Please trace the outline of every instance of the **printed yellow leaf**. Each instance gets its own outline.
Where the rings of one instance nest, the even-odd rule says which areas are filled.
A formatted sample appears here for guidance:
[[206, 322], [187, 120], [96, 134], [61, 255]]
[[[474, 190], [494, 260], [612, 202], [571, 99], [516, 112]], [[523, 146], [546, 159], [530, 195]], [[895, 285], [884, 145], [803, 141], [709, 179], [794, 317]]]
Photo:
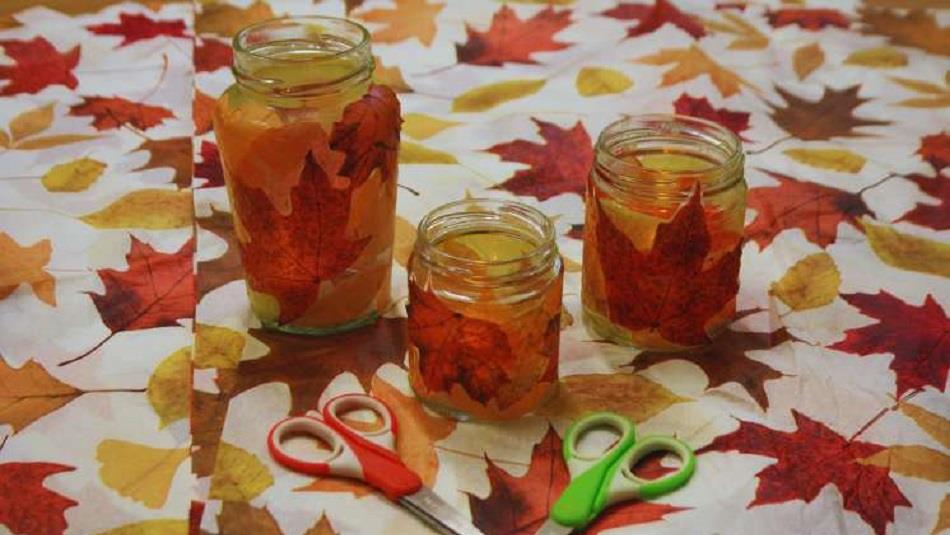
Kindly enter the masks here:
[[428, 148], [420, 144], [407, 141], [401, 141], [399, 149], [398, 162], [404, 164], [455, 164], [459, 162], [453, 155], [446, 152]]
[[42, 178], [42, 184], [48, 191], [63, 192], [75, 192], [87, 190], [104, 172], [106, 164], [97, 160], [89, 158], [82, 158], [52, 167]]
[[890, 79], [899, 84], [909, 89], [920, 93], [940, 95], [945, 95], [950, 94], [950, 89], [930, 82], [900, 77], [891, 76]]
[[101, 210], [79, 218], [91, 226], [102, 229], [132, 228], [151, 229], [166, 229], [192, 226], [192, 195], [190, 191], [180, 191], [165, 189], [144, 189], [130, 192]]
[[901, 412], [910, 418], [922, 429], [946, 448], [950, 449], [950, 420], [921, 407], [907, 403], [901, 403], [900, 408]]
[[51, 243], [49, 239], [40, 240], [30, 246], [20, 246], [12, 237], [0, 231], [0, 300], [4, 299], [15, 291], [20, 284], [29, 284], [35, 296], [45, 303], [51, 306], [56, 306], [55, 283], [53, 276], [43, 269], [49, 262], [52, 251]]
[[860, 463], [887, 468], [891, 471], [903, 475], [936, 482], [945, 482], [950, 481], [950, 457], [936, 450], [921, 445], [895, 445], [859, 461]]
[[[945, 81], [945, 86], [925, 81], [898, 77], [890, 77], [891, 80], [912, 91], [922, 94], [924, 96], [902, 100], [896, 104], [907, 107], [932, 108], [950, 106], [950, 82]], [[949, 70], [945, 80], [950, 76]]]
[[243, 353], [246, 341], [245, 334], [226, 327], [207, 324], [197, 323], [195, 331], [195, 343], [194, 366], [199, 369], [214, 368], [232, 369], [237, 367]]
[[941, 502], [937, 521], [930, 535], [937, 535], [944, 532], [946, 530], [950, 529], [950, 494], [946, 494]]
[[106, 439], [97, 446], [96, 458], [101, 464], [99, 475], [103, 483], [120, 495], [141, 503], [150, 508], [157, 509], [165, 504], [172, 481], [179, 466], [189, 455], [189, 450], [185, 448], [168, 449], [151, 447], [146, 445], [115, 439]]
[[159, 429], [163, 428], [171, 423], [189, 417], [189, 394], [191, 387], [191, 347], [184, 347], [168, 356], [156, 366], [149, 380], [147, 390], [147, 397], [151, 406], [159, 417], [160, 422]]
[[831, 303], [838, 294], [841, 281], [840, 274], [832, 258], [829, 254], [823, 252], [813, 254], [804, 258], [791, 267], [782, 278], [771, 285], [770, 292], [794, 310], [805, 310], [820, 307]]
[[412, 224], [404, 218], [396, 215], [395, 226], [394, 257], [397, 262], [404, 267], [407, 266], [414, 247], [416, 236], [416, 226]]
[[317, 522], [310, 528], [302, 535], [339, 535], [333, 528], [325, 514], [321, 514], [321, 515]]
[[911, 98], [900, 101], [897, 104], [904, 107], [923, 108], [937, 108], [950, 106], [950, 93], [946, 96], [928, 98], [919, 97], [915, 98]]
[[706, 27], [714, 31], [732, 34], [738, 36], [728, 46], [729, 49], [740, 50], [752, 50], [764, 48], [768, 46], [769, 39], [754, 26], [737, 14], [726, 11], [723, 15], [725, 22], [706, 18], [703, 22]]
[[239, 7], [225, 3], [212, 3], [204, 4], [195, 19], [195, 33], [200, 34], [214, 34], [224, 37], [231, 37], [241, 29], [249, 24], [274, 17], [274, 14], [267, 3], [258, 0], [244, 8]]
[[854, 65], [875, 68], [892, 68], [904, 66], [908, 65], [908, 58], [903, 52], [888, 46], [878, 47], [860, 50], [851, 54], [845, 59], [844, 63], [850, 65]]
[[856, 173], [860, 172], [867, 160], [860, 155], [844, 149], [788, 149], [782, 152], [797, 162], [813, 167], [846, 173]]
[[430, 4], [425, 0], [395, 0], [395, 9], [387, 8], [374, 9], [355, 15], [365, 21], [383, 25], [372, 32], [373, 41], [381, 43], [394, 43], [415, 37], [425, 46], [430, 46], [437, 30], [435, 18], [444, 7], [444, 4]]
[[126, 525], [99, 533], [99, 535], [187, 535], [188, 531], [188, 521], [180, 519], [159, 519], [157, 520], [149, 520]]
[[26, 137], [37, 134], [49, 128], [53, 121], [53, 104], [47, 104], [47, 105], [32, 109], [22, 113], [13, 118], [9, 126], [10, 132], [14, 143]]
[[251, 534], [256, 535], [284, 535], [274, 517], [266, 507], [257, 508], [243, 502], [225, 501], [217, 517], [218, 529], [221, 535]]
[[76, 134], [62, 134], [60, 135], [53, 135], [29, 138], [16, 143], [12, 146], [12, 150], [41, 150], [56, 147], [63, 145], [93, 140], [100, 137], [96, 135]]
[[7, 148], [10, 146], [10, 140], [9, 136], [5, 130], [0, 130], [0, 147]]
[[910, 235], [899, 232], [888, 226], [871, 223], [867, 218], [861, 222], [873, 251], [885, 263], [895, 268], [931, 274], [950, 278], [950, 244]]
[[661, 49], [658, 53], [642, 57], [635, 60], [640, 63], [652, 65], [663, 65], [674, 64], [673, 68], [664, 73], [660, 86], [664, 87], [691, 80], [704, 74], [708, 75], [710, 79], [723, 96], [730, 96], [739, 92], [742, 85], [754, 87], [732, 71], [721, 66], [708, 56], [697, 45], [692, 45], [688, 48], [677, 48]]
[[585, 97], [590, 97], [608, 94], [620, 93], [633, 86], [633, 81], [623, 73], [617, 70], [603, 67], [584, 67], [578, 72], [575, 83], [579, 94]]
[[528, 96], [538, 92], [545, 84], [545, 80], [520, 79], [488, 84], [474, 88], [463, 93], [453, 100], [452, 112], [479, 112], [487, 110], [509, 101]]
[[445, 120], [429, 115], [421, 113], [409, 113], [403, 116], [402, 132], [413, 138], [420, 140], [425, 140], [439, 133], [444, 130], [462, 123], [455, 121]]
[[274, 484], [273, 477], [266, 466], [254, 455], [241, 448], [222, 441], [218, 447], [209, 494], [210, 498], [215, 499], [237, 501], [249, 501]]
[[79, 390], [52, 377], [41, 365], [30, 358], [20, 369], [9, 366], [4, 359], [0, 359], [0, 421], [0, 425], [12, 426], [13, 432], [17, 432], [36, 420], [59, 409], [83, 393]]
[[380, 57], [374, 57], [375, 61], [375, 67], [373, 77], [375, 83], [388, 86], [394, 91], [398, 93], [405, 93], [412, 92], [412, 88], [407, 83], [404, 79], [401, 71], [398, 66], [385, 66]]
[[537, 412], [540, 415], [555, 418], [572, 420], [593, 411], [614, 411], [630, 418], [636, 422], [641, 422], [657, 414], [673, 404], [688, 401], [688, 399], [677, 396], [661, 385], [639, 375], [624, 373], [606, 374], [574, 375], [563, 378], [560, 383], [557, 396]]
[[814, 43], [800, 47], [794, 52], [793, 59], [793, 67], [799, 79], [803, 80], [811, 73], [823, 64], [825, 60], [824, 52], [818, 43]]

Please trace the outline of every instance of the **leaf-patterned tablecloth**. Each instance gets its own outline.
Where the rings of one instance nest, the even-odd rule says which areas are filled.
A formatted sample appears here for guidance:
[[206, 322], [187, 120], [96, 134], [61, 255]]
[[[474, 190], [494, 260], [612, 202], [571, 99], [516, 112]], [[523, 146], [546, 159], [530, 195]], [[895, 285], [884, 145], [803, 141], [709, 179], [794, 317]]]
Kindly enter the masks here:
[[[356, 483], [291, 474], [270, 460], [263, 441], [269, 423], [346, 391], [371, 391], [393, 405], [400, 420], [399, 451], [424, 480], [486, 533], [533, 533], [567, 479], [559, 442], [569, 420], [591, 409], [612, 409], [634, 418], [643, 433], [674, 433], [699, 450], [699, 469], [689, 487], [655, 502], [625, 504], [607, 512], [589, 532], [692, 533], [928, 534], [950, 529], [950, 401], [946, 394], [950, 331], [950, 176], [950, 14], [946, 0], [714, 2], [710, 0], [500, 2], [429, 0], [228, 0], [5, 0], [0, 6], [0, 511], [0, 534], [181, 534], [195, 532], [243, 534], [412, 533], [423, 529], [413, 517]], [[374, 327], [331, 339], [308, 339], [262, 331], [249, 314], [210, 115], [215, 97], [231, 82], [228, 36], [249, 22], [281, 14], [348, 14], [372, 29], [378, 78], [400, 91], [404, 117], [393, 292], [400, 304]], [[584, 183], [596, 133], [623, 114], [673, 111], [719, 121], [745, 140], [750, 190], [738, 319], [706, 352], [638, 353], [591, 339], [578, 320]], [[440, 203], [469, 195], [511, 198], [537, 206], [554, 217], [567, 267], [560, 394], [536, 416], [504, 424], [455, 423], [429, 413], [411, 396], [404, 365], [405, 264], [419, 217]], [[656, 475], [670, 469], [662, 459], [644, 468]]]

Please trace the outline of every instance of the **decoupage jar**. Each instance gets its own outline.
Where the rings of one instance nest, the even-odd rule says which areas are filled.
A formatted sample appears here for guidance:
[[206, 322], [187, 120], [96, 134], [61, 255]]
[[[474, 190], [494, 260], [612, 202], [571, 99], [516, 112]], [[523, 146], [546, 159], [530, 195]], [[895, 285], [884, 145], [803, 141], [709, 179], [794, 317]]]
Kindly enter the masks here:
[[373, 63], [368, 32], [360, 25], [345, 19], [313, 16], [270, 20], [249, 26], [237, 34], [233, 41], [235, 83], [218, 99], [214, 113], [214, 125], [245, 272], [251, 308], [266, 327], [299, 333], [320, 335], [351, 329], [372, 322], [389, 303], [400, 122], [400, 104], [390, 88], [372, 84]]
[[599, 338], [656, 351], [674, 351], [706, 344], [731, 321], [735, 313], [746, 201], [741, 142], [732, 132], [712, 122], [687, 116], [649, 115], [623, 119], [608, 126], [598, 138], [595, 160], [587, 188], [582, 289], [585, 325]]

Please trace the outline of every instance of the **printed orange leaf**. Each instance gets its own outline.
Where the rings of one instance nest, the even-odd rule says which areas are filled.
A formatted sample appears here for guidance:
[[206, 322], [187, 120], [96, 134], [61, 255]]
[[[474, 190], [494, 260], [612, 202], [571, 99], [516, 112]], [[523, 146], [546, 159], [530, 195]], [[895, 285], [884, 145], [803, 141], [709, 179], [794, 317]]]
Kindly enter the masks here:
[[374, 83], [388, 87], [397, 93], [410, 93], [414, 91], [408, 84], [403, 77], [402, 71], [399, 66], [386, 66], [380, 57], [375, 57], [375, 67], [373, 75]]
[[169, 20], [155, 20], [143, 14], [135, 13], [119, 13], [119, 23], [104, 23], [87, 26], [92, 33], [100, 35], [114, 35], [124, 37], [118, 47], [126, 46], [141, 40], [145, 40], [160, 36], [184, 38], [189, 37], [184, 33], [186, 28], [184, 21], [179, 19]]
[[31, 359], [18, 369], [10, 366], [0, 358], [0, 425], [10, 425], [17, 432], [36, 420], [59, 409], [81, 395], [82, 391], [60, 381], [51, 375], [38, 363]]
[[62, 535], [68, 526], [64, 514], [65, 510], [79, 504], [74, 500], [66, 497], [44, 486], [44, 480], [51, 475], [75, 470], [74, 467], [59, 464], [43, 462], [7, 462], [0, 465], [0, 526], [4, 526], [14, 534], [39, 535]]
[[197, 271], [197, 294], [199, 300], [209, 292], [232, 281], [241, 279], [245, 276], [240, 254], [240, 245], [234, 231], [232, 217], [229, 212], [221, 211], [212, 206], [212, 215], [207, 217], [199, 217], [195, 219], [197, 226], [213, 233], [225, 241], [227, 249], [222, 255], [211, 260], [203, 260], [198, 262]]
[[665, 72], [662, 78], [660, 86], [664, 87], [691, 80], [705, 74], [725, 98], [739, 92], [742, 85], [751, 86], [748, 82], [734, 72], [720, 65], [694, 44], [688, 48], [668, 48], [662, 49], [657, 53], [639, 58], [635, 61], [640, 63], [659, 66], [672, 64], [674, 66]]
[[938, 134], [927, 135], [921, 138], [921, 143], [916, 153], [929, 163], [937, 172], [941, 172], [944, 168], [950, 166], [950, 135], [946, 132], [942, 132]]
[[799, 80], [804, 80], [810, 74], [824, 63], [825, 59], [825, 55], [823, 50], [817, 42], [809, 45], [804, 45], [796, 49], [793, 55], [793, 67]]
[[224, 186], [223, 170], [219, 152], [216, 144], [206, 140], [202, 140], [200, 150], [201, 161], [194, 162], [194, 176], [197, 178], [202, 178], [207, 181], [199, 187], [203, 188], [218, 187]]
[[243, 535], [251, 533], [257, 535], [283, 535], [279, 525], [274, 517], [267, 507], [253, 507], [249, 503], [238, 501], [223, 501], [221, 509], [217, 516], [219, 535]]
[[324, 512], [314, 525], [306, 531], [303, 535], [340, 535], [335, 530]]
[[73, 116], [89, 116], [94, 118], [92, 125], [100, 131], [118, 128], [124, 125], [130, 125], [140, 130], [145, 130], [163, 123], [165, 119], [174, 117], [173, 113], [166, 108], [133, 102], [121, 97], [83, 97], [83, 103], [71, 106], [69, 114]]
[[194, 135], [202, 135], [212, 130], [212, 120], [215, 103], [215, 99], [196, 89], [194, 95], [192, 102], [193, 110]]
[[675, 113], [711, 120], [729, 129], [738, 136], [742, 137], [742, 133], [749, 128], [750, 113], [724, 108], [714, 108], [706, 97], [695, 98], [684, 92], [673, 104]]
[[797, 428], [793, 431], [777, 431], [757, 423], [740, 421], [738, 430], [719, 437], [701, 451], [735, 451], [774, 458], [778, 461], [759, 471], [756, 495], [749, 507], [799, 500], [811, 503], [827, 484], [835, 485], [842, 496], [844, 509], [854, 512], [872, 528], [877, 535], [884, 535], [888, 524], [894, 521], [894, 509], [898, 506], [911, 506], [909, 502], [892, 479], [887, 468], [855, 462], [884, 450], [882, 445], [846, 439], [820, 422], [815, 421], [792, 409]]
[[803, 140], [827, 140], [836, 137], [860, 137], [868, 135], [860, 132], [854, 132], [855, 128], [865, 126], [883, 126], [890, 125], [892, 121], [860, 118], [852, 116], [853, 111], [869, 99], [858, 97], [861, 85], [855, 85], [841, 90], [837, 90], [825, 87], [820, 98], [816, 101], [803, 99], [777, 86], [776, 90], [787, 103], [784, 107], [769, 103], [772, 110], [770, 116], [778, 125], [793, 136]]
[[705, 30], [701, 21], [677, 9], [675, 5], [668, 0], [654, 0], [653, 5], [632, 3], [621, 3], [615, 7], [603, 12], [602, 15], [621, 20], [637, 20], [637, 24], [628, 28], [627, 35], [631, 37], [651, 33], [668, 23], [677, 27], [697, 39], [705, 36]]
[[863, 33], [887, 36], [892, 44], [914, 47], [930, 53], [946, 56], [950, 56], [950, 27], [939, 25], [933, 14], [921, 9], [912, 9], [902, 13], [897, 11], [863, 8], [858, 11], [864, 24]]
[[9, 82], [0, 89], [0, 95], [6, 96], [24, 93], [35, 94], [51, 85], [63, 85], [70, 89], [76, 89], [78, 82], [72, 71], [78, 64], [80, 57], [80, 46], [76, 45], [64, 54], [54, 48], [52, 44], [43, 37], [36, 37], [31, 40], [0, 40], [0, 46], [8, 57], [14, 61], [13, 65], [0, 65], [0, 79]]
[[190, 187], [191, 183], [193, 161], [192, 152], [192, 138], [190, 136], [172, 138], [161, 140], [146, 140], [135, 150], [144, 150], [149, 152], [149, 160], [135, 171], [163, 168], [170, 168], [174, 170], [173, 181], [177, 187], [184, 189]]
[[564, 49], [570, 45], [554, 40], [554, 35], [570, 25], [570, 10], [556, 12], [551, 6], [522, 21], [513, 9], [504, 4], [494, 15], [488, 31], [480, 32], [466, 24], [468, 40], [464, 45], [456, 45], [456, 51], [459, 62], [477, 65], [490, 65], [499, 66], [506, 62], [534, 64], [538, 62], [531, 55], [536, 52], [549, 52]]
[[945, 230], [950, 229], [950, 177], [943, 174], [932, 177], [917, 174], [913, 174], [905, 177], [915, 183], [920, 190], [936, 199], [937, 202], [917, 203], [914, 208], [903, 215], [898, 221], [907, 221], [939, 230]]
[[20, 246], [12, 237], [0, 231], [0, 300], [4, 299], [15, 291], [20, 284], [29, 284], [35, 296], [45, 303], [51, 306], [56, 306], [55, 285], [55, 279], [44, 268], [49, 262], [52, 250], [50, 239], [44, 239], [28, 246]]
[[395, 9], [387, 8], [378, 8], [356, 14], [357, 17], [367, 22], [384, 25], [372, 31], [372, 37], [375, 42], [384, 43], [395, 43], [414, 37], [427, 47], [431, 45], [437, 29], [435, 19], [438, 14], [445, 6], [444, 4], [431, 4], [424, 0], [395, 0]]
[[503, 143], [492, 146], [486, 150], [497, 155], [504, 161], [528, 164], [529, 168], [516, 171], [513, 176], [495, 187], [519, 195], [532, 196], [541, 201], [565, 193], [574, 193], [583, 197], [594, 154], [591, 139], [580, 120], [570, 129], [562, 128], [556, 124], [532, 118], [544, 143], [538, 143], [522, 140]]
[[221, 68], [230, 67], [233, 59], [233, 51], [230, 45], [215, 38], [206, 37], [200, 39], [195, 46], [194, 53], [194, 64], [197, 72], [213, 72]]
[[806, 30], [818, 30], [830, 26], [847, 29], [850, 23], [846, 15], [839, 11], [834, 9], [785, 8], [768, 13], [768, 20], [773, 27], [780, 27], [788, 25], [797, 25]]
[[[512, 535], [533, 535], [547, 519], [552, 505], [567, 485], [570, 479], [562, 452], [562, 441], [551, 427], [545, 436], [533, 449], [528, 471], [522, 476], [513, 476], [496, 464], [491, 458], [487, 458], [487, 473], [491, 491], [485, 500], [469, 493], [469, 502], [474, 525], [485, 533], [502, 533]], [[586, 529], [585, 533], [592, 535], [607, 529], [657, 521], [668, 514], [683, 510], [682, 508], [652, 501], [631, 501], [618, 504], [608, 509]]]
[[213, 0], [209, 2], [200, 2], [201, 10], [195, 17], [195, 34], [214, 34], [227, 38], [231, 37], [241, 29], [253, 23], [272, 18], [275, 16], [269, 5], [261, 0], [257, 0], [243, 8], [223, 2], [217, 2]]
[[748, 191], [748, 207], [756, 211], [755, 219], [746, 227], [746, 236], [756, 241], [761, 248], [767, 247], [782, 230], [799, 228], [808, 240], [824, 248], [837, 240], [837, 228], [840, 223], [846, 223], [860, 230], [859, 219], [865, 215], [874, 215], [859, 195], [834, 188], [796, 179], [782, 174], [765, 171], [777, 181], [779, 185], [753, 188]]

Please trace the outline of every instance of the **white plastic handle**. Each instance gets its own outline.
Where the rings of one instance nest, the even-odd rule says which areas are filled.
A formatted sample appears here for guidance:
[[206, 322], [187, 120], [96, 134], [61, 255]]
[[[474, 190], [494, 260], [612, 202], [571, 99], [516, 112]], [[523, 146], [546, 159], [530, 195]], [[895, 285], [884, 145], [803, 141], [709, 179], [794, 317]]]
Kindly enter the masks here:
[[[268, 441], [271, 454], [281, 464], [296, 471], [313, 475], [334, 475], [362, 479], [363, 471], [360, 464], [351, 450], [343, 441], [338, 433], [324, 422], [312, 416], [286, 418], [274, 426], [270, 433]], [[292, 434], [305, 434], [316, 438], [326, 443], [329, 447], [329, 451], [325, 453], [321, 452], [317, 458], [303, 458], [287, 450], [284, 444], [285, 439]]]
[[[353, 433], [360, 435], [367, 440], [387, 449], [395, 450], [395, 420], [389, 408], [382, 402], [374, 397], [362, 394], [345, 394], [331, 399], [327, 404], [324, 410], [324, 415], [327, 420], [332, 420], [336, 424], [344, 427]], [[383, 423], [380, 428], [367, 431], [357, 429], [347, 424], [339, 415], [356, 410], [370, 410], [379, 416]]]

